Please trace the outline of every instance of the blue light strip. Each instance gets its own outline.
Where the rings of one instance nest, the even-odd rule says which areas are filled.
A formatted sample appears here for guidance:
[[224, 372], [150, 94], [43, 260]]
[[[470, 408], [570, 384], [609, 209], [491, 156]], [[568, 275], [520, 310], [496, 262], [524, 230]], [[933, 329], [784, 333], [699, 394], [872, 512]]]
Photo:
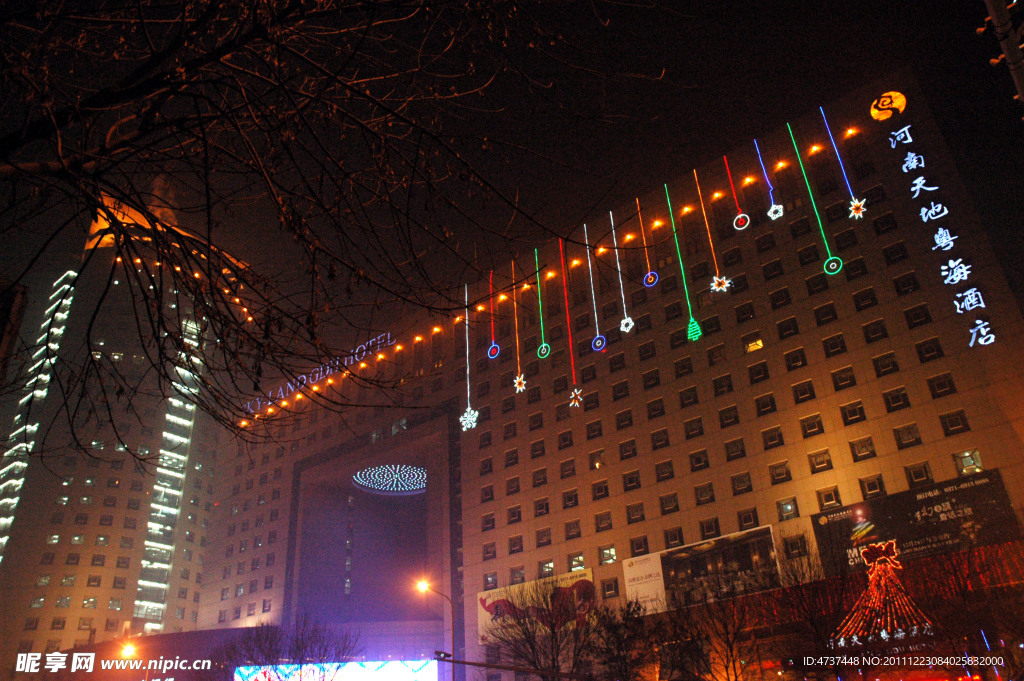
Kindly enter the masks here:
[[823, 107], [820, 106], [819, 108], [827, 131], [841, 169], [847, 187], [852, 200], [855, 199], [841, 156], [824, 112]]
[[771, 204], [775, 204], [773, 196], [774, 187], [771, 183], [762, 159], [761, 153], [756, 139], [754, 139], [754, 143], [760, 165], [762, 169], [762, 173], [769, 188], [769, 199]]

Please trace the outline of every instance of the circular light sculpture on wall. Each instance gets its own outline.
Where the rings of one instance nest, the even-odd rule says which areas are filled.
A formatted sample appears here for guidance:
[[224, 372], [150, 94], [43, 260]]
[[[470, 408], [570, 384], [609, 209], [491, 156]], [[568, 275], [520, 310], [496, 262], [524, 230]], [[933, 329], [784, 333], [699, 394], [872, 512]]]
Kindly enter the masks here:
[[354, 474], [352, 480], [356, 487], [370, 493], [393, 496], [403, 496], [424, 493], [426, 489], [427, 474], [426, 469], [422, 467], [402, 464], [385, 464], [366, 468]]

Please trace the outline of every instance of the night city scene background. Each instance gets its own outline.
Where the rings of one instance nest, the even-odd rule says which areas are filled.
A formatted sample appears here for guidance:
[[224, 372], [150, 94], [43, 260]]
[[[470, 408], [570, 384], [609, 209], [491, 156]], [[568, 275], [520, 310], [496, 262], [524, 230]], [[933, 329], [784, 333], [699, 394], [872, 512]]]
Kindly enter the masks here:
[[1024, 462], [1024, 375], [1015, 341], [1024, 331], [1024, 155], [1023, 11], [1000, 0], [918, 3], [457, 2], [329, 0], [75, 2], [12, 2], [0, 12], [0, 224], [6, 254], [0, 260], [0, 431], [0, 679], [460, 681], [866, 679], [1024, 679]]

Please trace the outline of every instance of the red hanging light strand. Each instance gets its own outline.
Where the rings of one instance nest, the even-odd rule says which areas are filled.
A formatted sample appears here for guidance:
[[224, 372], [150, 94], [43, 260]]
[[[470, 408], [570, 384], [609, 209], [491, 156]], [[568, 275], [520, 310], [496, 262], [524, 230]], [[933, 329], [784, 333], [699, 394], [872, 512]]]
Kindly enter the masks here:
[[520, 348], [516, 291], [516, 284], [514, 263], [514, 259], [511, 264], [512, 272], [512, 292], [514, 319], [514, 325], [516, 345], [517, 375], [522, 375], [520, 357]]
[[727, 172], [728, 177], [732, 193], [737, 210], [737, 214], [742, 213], [738, 200], [727, 158], [725, 155], [723, 158]]
[[640, 228], [644, 249], [645, 260], [647, 267], [647, 271], [650, 272], [651, 268], [648, 251], [648, 248], [642, 219], [642, 215], [638, 197], [636, 197], [636, 201]]
[[493, 269], [489, 275], [489, 293], [490, 315], [490, 322], [492, 337], [492, 346], [496, 341], [494, 315], [494, 304], [493, 281]]
[[716, 277], [720, 276], [719, 267], [708, 220], [696, 169], [693, 170], [695, 182], [697, 188], [699, 200], [701, 207], [713, 260], [715, 268]]
[[568, 280], [565, 262], [564, 245], [563, 240], [559, 237], [559, 242], [561, 266], [564, 298], [567, 323], [567, 330], [570, 360], [573, 385], [576, 385], [574, 357], [574, 349], [571, 330], [572, 326], [571, 323], [567, 283]]

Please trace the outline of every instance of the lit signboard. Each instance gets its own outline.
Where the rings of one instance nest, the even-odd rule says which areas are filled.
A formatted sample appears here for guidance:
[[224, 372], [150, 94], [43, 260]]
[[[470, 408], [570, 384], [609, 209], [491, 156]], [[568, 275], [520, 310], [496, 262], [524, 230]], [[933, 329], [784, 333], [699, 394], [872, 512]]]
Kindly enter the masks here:
[[416, 661], [371, 661], [340, 663], [327, 663], [296, 665], [248, 666], [236, 668], [233, 681], [438, 681], [437, 661], [431, 660], [418, 660]]

